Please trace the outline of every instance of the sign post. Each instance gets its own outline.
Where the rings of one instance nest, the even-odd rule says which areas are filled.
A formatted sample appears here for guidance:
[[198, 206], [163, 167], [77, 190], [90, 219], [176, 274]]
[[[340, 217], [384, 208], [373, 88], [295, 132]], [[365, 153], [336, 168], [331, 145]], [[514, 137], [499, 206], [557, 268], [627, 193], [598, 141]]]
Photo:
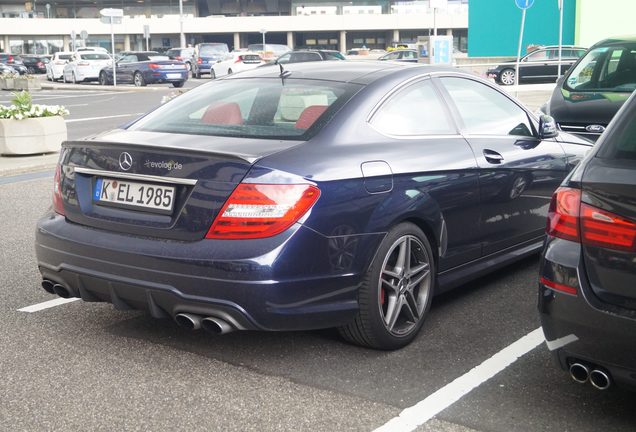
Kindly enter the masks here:
[[535, 0], [515, 0], [515, 4], [522, 10], [522, 19], [521, 23], [519, 40], [515, 74], [515, 86], [518, 87], [519, 83], [519, 72], [521, 51], [523, 38], [524, 28], [525, 24], [526, 10], [530, 8], [534, 3]]
[[113, 24], [121, 24], [123, 15], [123, 9], [118, 9], [106, 8], [100, 10], [100, 14], [102, 17], [102, 22], [110, 23], [111, 37], [112, 62], [113, 72], [113, 85], [116, 86], [117, 85], [116, 76], [115, 47], [114, 40], [114, 31]]
[[149, 51], [149, 45], [150, 29], [149, 25], [144, 25], [144, 37], [146, 41], [146, 51]]
[[562, 69], [562, 51], [563, 19], [563, 6], [564, 0], [557, 0], [560, 13], [559, 35], [559, 39], [558, 62], [558, 68], [557, 81], [561, 77]]

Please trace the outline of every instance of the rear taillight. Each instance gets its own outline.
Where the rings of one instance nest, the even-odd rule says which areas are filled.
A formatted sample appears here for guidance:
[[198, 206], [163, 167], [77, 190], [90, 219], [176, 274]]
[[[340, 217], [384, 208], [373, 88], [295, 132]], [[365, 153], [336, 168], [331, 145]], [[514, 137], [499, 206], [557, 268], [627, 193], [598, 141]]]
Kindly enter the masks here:
[[148, 66], [149, 68], [154, 69], [159, 69], [160, 67], [160, 65], [152, 63], [149, 63]]
[[182, 61], [182, 57], [180, 56], [176, 56], [175, 59], [179, 61]]
[[202, 58], [198, 57], [200, 58], [197, 58], [197, 64], [202, 64], [203, 61]]
[[239, 63], [243, 62], [244, 58], [243, 60], [243, 56], [240, 55], [240, 57], [239, 55], [235, 61], [235, 63]]
[[562, 187], [556, 190], [552, 197], [549, 209], [546, 230], [548, 235], [572, 241], [579, 242], [578, 218], [581, 200], [581, 190]]
[[228, 199], [205, 237], [211, 239], [249, 239], [270, 237], [283, 232], [300, 219], [314, 204], [320, 196], [320, 191], [316, 186], [305, 184], [279, 185], [275, 184], [242, 184], [236, 188]]
[[44, 67], [44, 64], [41, 62], [39, 62], [35, 65], [38, 65], [36, 66], [40, 68]]
[[594, 207], [584, 203], [581, 206], [581, 235], [583, 244], [605, 248], [626, 251], [636, 251], [636, 223], [620, 216]]
[[63, 204], [61, 180], [61, 166], [59, 163], [56, 168], [54, 178], [53, 201], [53, 210], [57, 213], [61, 215], [65, 215], [64, 207]]
[[7, 62], [10, 63], [14, 62], [14, 58], [11, 54], [10, 56], [9, 54]]
[[615, 214], [581, 202], [581, 190], [562, 187], [556, 190], [552, 198], [549, 211], [546, 231], [548, 235], [592, 246], [624, 251], [636, 251], [636, 222]]

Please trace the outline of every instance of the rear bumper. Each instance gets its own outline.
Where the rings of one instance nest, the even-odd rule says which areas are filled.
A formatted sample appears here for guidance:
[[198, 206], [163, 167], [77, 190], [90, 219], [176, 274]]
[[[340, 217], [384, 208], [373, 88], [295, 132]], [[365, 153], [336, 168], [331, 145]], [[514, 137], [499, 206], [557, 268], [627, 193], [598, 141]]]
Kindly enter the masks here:
[[181, 82], [186, 81], [188, 77], [188, 73], [186, 71], [168, 72], [171, 74], [178, 74], [178, 77], [168, 77], [168, 73], [154, 73], [151, 71], [144, 73], [144, 78], [147, 83], [152, 83]]
[[548, 238], [541, 265], [541, 275], [550, 279], [569, 280], [570, 282], [578, 280], [577, 295], [564, 294], [539, 284], [539, 311], [548, 346], [562, 369], [567, 370], [574, 360], [607, 369], [617, 384], [636, 390], [636, 314], [625, 311], [619, 312], [605, 308], [593, 294], [587, 282], [582, 264], [580, 245], [566, 240]]
[[[171, 317], [182, 312], [218, 317], [230, 322], [238, 329], [281, 330], [298, 330], [333, 327], [350, 322], [357, 311], [357, 289], [368, 259], [366, 251], [382, 238], [377, 235], [362, 236], [358, 257], [350, 268], [334, 268], [328, 256], [321, 255], [328, 252], [330, 239], [300, 225], [295, 226], [268, 243], [268, 247], [255, 247], [251, 242], [206, 240], [190, 242], [151, 239], [107, 232], [70, 223], [58, 215], [49, 214], [38, 222], [36, 237], [36, 252], [39, 268], [44, 278], [63, 285], [75, 296], [88, 301], [106, 301], [121, 309], [143, 309], [156, 318]], [[259, 250], [259, 256], [249, 255], [254, 250]], [[215, 255], [225, 255], [220, 259], [213, 259]]]

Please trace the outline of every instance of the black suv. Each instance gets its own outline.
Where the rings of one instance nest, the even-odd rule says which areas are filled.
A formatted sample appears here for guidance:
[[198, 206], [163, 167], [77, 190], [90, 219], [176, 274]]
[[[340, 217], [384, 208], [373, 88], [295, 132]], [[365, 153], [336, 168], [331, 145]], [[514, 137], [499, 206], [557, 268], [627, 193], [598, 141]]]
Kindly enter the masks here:
[[540, 267], [539, 310], [548, 348], [552, 351], [562, 369], [569, 370], [572, 379], [580, 383], [589, 382], [598, 389], [607, 389], [614, 382], [636, 389], [636, 121], [636, 96], [631, 96], [587, 157], [579, 164], [553, 196], [548, 215], [547, 234]]
[[285, 53], [276, 59], [276, 64], [281, 64], [305, 62], [332, 60], [345, 60], [345, 58], [339, 51], [333, 50], [315, 50], [303, 49], [301, 50], [296, 50]]
[[28, 71], [22, 60], [20, 56], [14, 54], [6, 53], [0, 53], [0, 63], [6, 64], [14, 69], [21, 75], [25, 75]]
[[[558, 77], [559, 55], [559, 46], [547, 46], [535, 50], [527, 54], [520, 59], [519, 72], [519, 83], [527, 83], [555, 82]], [[516, 58], [487, 71], [488, 77], [494, 78], [497, 83], [505, 85], [511, 85], [515, 84], [516, 66]], [[561, 74], [565, 73], [586, 51], [586, 48], [573, 46], [563, 46], [561, 54]]]
[[547, 104], [540, 109], [555, 119], [562, 130], [580, 135], [594, 141], [599, 137], [618, 110], [636, 88], [636, 36], [632, 37], [606, 39], [592, 46], [586, 54], [559, 82]]
[[29, 55], [23, 55], [22, 58], [24, 65], [27, 69], [28, 73], [33, 74], [43, 74], [47, 72], [46, 65], [50, 60], [47, 56]]

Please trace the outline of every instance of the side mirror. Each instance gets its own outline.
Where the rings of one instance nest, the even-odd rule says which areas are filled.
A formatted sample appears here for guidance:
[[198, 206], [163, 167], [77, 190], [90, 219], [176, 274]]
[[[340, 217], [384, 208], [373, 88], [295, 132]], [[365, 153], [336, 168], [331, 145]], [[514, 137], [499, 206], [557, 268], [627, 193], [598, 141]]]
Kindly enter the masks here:
[[541, 115], [539, 119], [539, 139], [545, 139], [557, 137], [559, 134], [557, 127], [556, 122], [552, 116], [546, 115]]

